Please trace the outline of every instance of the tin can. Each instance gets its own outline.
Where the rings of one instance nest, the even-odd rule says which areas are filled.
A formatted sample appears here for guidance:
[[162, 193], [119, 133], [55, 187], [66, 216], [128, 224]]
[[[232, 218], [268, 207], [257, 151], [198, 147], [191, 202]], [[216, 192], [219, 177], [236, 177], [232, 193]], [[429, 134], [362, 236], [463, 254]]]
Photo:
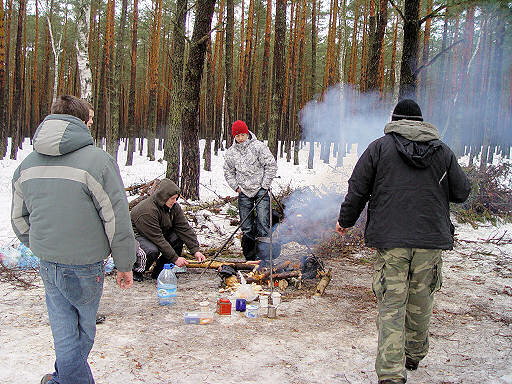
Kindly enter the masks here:
[[251, 304], [253, 305], [247, 305], [245, 315], [249, 318], [256, 318], [258, 315], [258, 305], [257, 305]]
[[220, 315], [231, 315], [231, 302], [229, 299], [225, 298], [220, 298], [217, 302], [217, 313]]
[[276, 318], [277, 314], [276, 313], [276, 307], [274, 305], [270, 305], [268, 306], [267, 317], [270, 318]]
[[236, 301], [236, 311], [242, 312], [246, 311], [246, 299], [242, 298], [237, 298]]

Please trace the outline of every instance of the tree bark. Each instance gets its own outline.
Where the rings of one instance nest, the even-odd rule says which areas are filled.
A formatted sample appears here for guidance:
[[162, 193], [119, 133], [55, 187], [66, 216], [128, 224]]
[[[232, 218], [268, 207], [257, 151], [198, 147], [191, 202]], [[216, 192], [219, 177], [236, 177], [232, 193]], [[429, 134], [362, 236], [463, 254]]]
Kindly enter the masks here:
[[22, 50], [23, 28], [23, 24], [25, 9], [25, 0], [20, 0], [19, 5], [18, 23], [17, 30], [15, 54], [15, 68], [17, 69], [15, 72], [15, 92], [14, 105], [18, 106], [15, 110], [13, 125], [14, 127], [12, 141], [10, 158], [15, 160], [17, 157], [17, 151], [20, 140], [21, 129], [22, 109], [23, 92], [22, 85], [22, 76], [24, 69], [22, 62]]
[[383, 49], [383, 40], [388, 19], [387, 14], [387, 0], [380, 0], [379, 5], [379, 11], [377, 15], [376, 26], [374, 33], [370, 40], [372, 42], [371, 49], [369, 56], [369, 60], [366, 77], [367, 77], [367, 82], [366, 91], [373, 91], [379, 88], [378, 78], [379, 74], [379, 64]]
[[136, 71], [137, 49], [137, 40], [138, 18], [138, 0], [134, 0], [133, 7], [132, 32], [131, 47], [131, 59], [130, 82], [128, 114], [128, 147], [126, 165], [128, 166], [133, 164], [133, 154], [135, 150], [135, 142], [136, 122], [135, 113], [136, 91]]
[[197, 116], [199, 103], [202, 69], [203, 70], [204, 61], [211, 23], [214, 10], [215, 0], [198, 0], [197, 7], [197, 12], [192, 36], [192, 40], [188, 62], [185, 71], [185, 77], [183, 89], [183, 125], [184, 129], [183, 140], [183, 163], [181, 181], [182, 190], [185, 198], [196, 200], [199, 199], [199, 189], [200, 161]]
[[419, 43], [419, 31], [420, 27], [419, 16], [419, 0], [405, 0], [404, 25], [404, 31], [402, 55], [400, 74], [400, 79], [399, 100], [405, 99], [407, 98], [416, 99], [416, 92], [417, 66]]
[[182, 107], [183, 101], [182, 91], [185, 42], [185, 28], [186, 20], [187, 0], [178, 0], [176, 6], [175, 21], [173, 25], [172, 58], [171, 60], [172, 80], [170, 111], [167, 130], [167, 138], [164, 151], [164, 157], [167, 162], [166, 173], [166, 177], [173, 181], [179, 186], [180, 150], [180, 139], [182, 135], [182, 115], [183, 111]]
[[151, 162], [155, 160], [155, 143], [157, 119], [157, 99], [158, 91], [159, 69], [158, 63], [159, 61], [159, 53], [161, 21], [162, 5], [162, 0], [156, 0], [155, 4], [154, 17], [151, 41], [151, 48], [149, 54], [148, 77], [149, 75], [149, 89], [147, 125], [147, 137], [148, 141], [147, 156]]
[[275, 158], [277, 158], [279, 126], [281, 126], [282, 104], [284, 93], [284, 86], [283, 81], [286, 71], [284, 58], [285, 52], [286, 26], [286, 8], [287, 4], [286, 0], [276, 0], [276, 6], [275, 29], [275, 37], [273, 63], [272, 101], [272, 106], [271, 125], [269, 130], [268, 145]]
[[226, 0], [227, 13], [226, 26], [225, 58], [225, 86], [226, 90], [225, 103], [225, 109], [224, 126], [227, 148], [232, 144], [231, 126], [234, 121], [234, 110], [233, 92], [234, 94], [233, 85], [234, 87], [233, 78], [233, 51], [234, 29], [234, 0]]
[[0, 159], [5, 156], [7, 145], [7, 109], [8, 105], [7, 98], [7, 85], [6, 70], [5, 33], [5, 24], [4, 22], [5, 18], [3, 0], [0, 0]]

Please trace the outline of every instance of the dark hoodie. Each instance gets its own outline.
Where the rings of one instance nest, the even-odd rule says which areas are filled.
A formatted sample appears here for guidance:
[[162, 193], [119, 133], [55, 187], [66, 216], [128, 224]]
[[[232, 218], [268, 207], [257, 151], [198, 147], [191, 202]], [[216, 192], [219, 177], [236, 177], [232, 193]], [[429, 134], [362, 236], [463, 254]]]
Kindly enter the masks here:
[[449, 209], [449, 202], [461, 203], [466, 200], [470, 192], [470, 183], [459, 165], [453, 152], [439, 138], [439, 132], [433, 125], [423, 122], [407, 120], [399, 120], [387, 124], [384, 136], [371, 143], [358, 161], [349, 182], [348, 193], [341, 207], [338, 222], [344, 229], [353, 226], [367, 203], [368, 209], [365, 233], [366, 246], [378, 248], [403, 248], [452, 249], [454, 228], [450, 220]]
[[185, 243], [192, 254], [199, 251], [199, 244], [196, 236], [189, 224], [180, 205], [176, 202], [170, 209], [164, 204], [171, 196], [180, 194], [180, 190], [175, 183], [168, 179], [163, 179], [158, 186], [156, 192], [148, 198], [137, 204], [131, 211], [131, 219], [133, 228], [136, 236], [142, 236], [154, 243], [159, 249], [163, 256], [175, 263], [178, 256], [164, 236], [174, 231], [178, 237]]

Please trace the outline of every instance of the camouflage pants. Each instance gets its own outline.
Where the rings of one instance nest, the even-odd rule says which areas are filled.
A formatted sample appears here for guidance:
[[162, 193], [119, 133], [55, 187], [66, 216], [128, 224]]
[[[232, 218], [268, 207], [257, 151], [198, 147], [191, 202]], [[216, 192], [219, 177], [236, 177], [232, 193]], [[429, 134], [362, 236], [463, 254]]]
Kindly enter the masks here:
[[404, 366], [404, 360], [406, 356], [418, 362], [425, 357], [428, 351], [429, 343], [428, 333], [433, 304], [433, 293], [440, 289], [442, 282], [441, 269], [442, 265], [441, 250], [408, 248], [393, 248], [389, 249], [377, 249], [376, 254], [375, 271], [373, 285], [373, 290], [378, 302], [378, 316], [377, 320], [378, 336], [378, 351], [375, 366], [379, 380], [407, 378]]

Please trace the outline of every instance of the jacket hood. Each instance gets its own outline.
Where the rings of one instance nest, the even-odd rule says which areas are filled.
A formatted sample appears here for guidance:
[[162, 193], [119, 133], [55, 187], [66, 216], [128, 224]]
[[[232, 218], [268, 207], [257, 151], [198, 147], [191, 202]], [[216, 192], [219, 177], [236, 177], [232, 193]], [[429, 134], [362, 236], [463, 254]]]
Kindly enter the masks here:
[[85, 123], [78, 118], [70, 115], [62, 114], [53, 114], [47, 116], [38, 127], [34, 135], [33, 142], [33, 146], [35, 151], [44, 155], [57, 156], [63, 155], [74, 151], [88, 145], [93, 145], [93, 139]]
[[437, 139], [440, 139], [440, 135], [438, 129], [433, 125], [429, 123], [425, 122], [409, 120], [400, 120], [396, 121], [392, 121], [385, 126], [384, 133], [386, 134], [394, 132], [412, 141], [419, 142], [426, 142]]
[[164, 206], [167, 201], [171, 196], [176, 195], [180, 195], [180, 190], [178, 186], [172, 181], [166, 178], [162, 179], [157, 188], [156, 192], [152, 195], [156, 203], [160, 206]]
[[439, 133], [436, 127], [428, 123], [409, 120], [394, 121], [386, 125], [384, 133], [392, 135], [397, 150], [404, 161], [409, 164], [418, 168], [428, 168], [432, 163], [433, 156], [436, 151], [441, 148], [442, 143], [439, 139]]

